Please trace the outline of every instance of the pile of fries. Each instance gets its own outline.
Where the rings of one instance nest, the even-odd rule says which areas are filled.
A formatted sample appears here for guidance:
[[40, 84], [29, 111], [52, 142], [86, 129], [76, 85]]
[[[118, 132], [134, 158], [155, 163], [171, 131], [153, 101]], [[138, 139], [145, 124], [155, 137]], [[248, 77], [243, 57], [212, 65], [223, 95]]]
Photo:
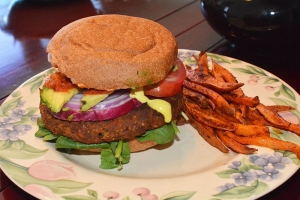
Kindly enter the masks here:
[[246, 96], [241, 88], [245, 84], [237, 82], [236, 78], [226, 69], [213, 60], [211, 70], [209, 66], [206, 52], [201, 52], [198, 56], [194, 56], [197, 62], [197, 68], [193, 69], [187, 65], [187, 77], [183, 84], [184, 102], [184, 113], [188, 116], [188, 121], [209, 144], [217, 148], [224, 153], [228, 153], [230, 149], [238, 153], [245, 154], [251, 154], [257, 151], [257, 148], [252, 148], [246, 145], [254, 145], [267, 147], [276, 150], [286, 150], [294, 153], [300, 160], [300, 146], [290, 142], [270, 137], [270, 131], [268, 127], [272, 127], [293, 132], [300, 136], [300, 127], [296, 124], [291, 123], [282, 118], [277, 112], [288, 111], [295, 109], [289, 106], [282, 106], [278, 105], [272, 106], [267, 106], [261, 103], [258, 96], [252, 97]]

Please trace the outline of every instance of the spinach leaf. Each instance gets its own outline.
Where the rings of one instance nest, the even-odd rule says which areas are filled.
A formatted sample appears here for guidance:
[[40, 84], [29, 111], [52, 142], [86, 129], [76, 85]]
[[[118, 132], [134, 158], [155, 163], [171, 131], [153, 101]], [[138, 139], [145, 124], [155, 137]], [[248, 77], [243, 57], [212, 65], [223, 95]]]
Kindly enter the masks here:
[[44, 141], [49, 141], [54, 140], [58, 137], [56, 136], [52, 133], [52, 132], [47, 129], [42, 121], [43, 120], [39, 117], [37, 120], [37, 123], [39, 127], [38, 131], [35, 133], [35, 137], [42, 138], [43, 138]]
[[148, 131], [144, 134], [141, 136], [137, 138], [140, 142], [144, 142], [150, 140], [151, 140], [157, 143], [158, 144], [164, 144], [168, 143], [174, 139], [175, 135], [175, 131], [171, 123], [169, 123], [159, 128], [152, 130]]
[[42, 138], [46, 141], [54, 140], [56, 148], [73, 149], [81, 149], [85, 150], [90, 149], [97, 149], [102, 148], [101, 155], [101, 165], [98, 167], [105, 169], [110, 169], [117, 168], [120, 170], [122, 169], [123, 165], [129, 163], [130, 157], [130, 150], [128, 142], [121, 141], [123, 140], [108, 143], [104, 142], [99, 144], [85, 144], [80, 142], [76, 142], [71, 139], [64, 136], [57, 136], [47, 129], [46, 128], [41, 118], [38, 118], [37, 125], [38, 123], [39, 128], [35, 135], [37, 137]]
[[101, 152], [101, 165], [99, 167], [103, 169], [110, 169], [117, 168], [119, 164], [116, 161], [115, 155], [114, 154], [110, 148], [108, 149], [103, 149]]
[[118, 168], [118, 170], [121, 170], [123, 166], [123, 164], [127, 164], [129, 162], [130, 158], [130, 151], [128, 142], [125, 142], [121, 140], [116, 142], [111, 142], [109, 146], [110, 146], [110, 148], [104, 149], [101, 152], [101, 164], [99, 167], [103, 169], [109, 169]]
[[129, 163], [130, 159], [130, 150], [128, 142], [125, 142], [124, 141], [121, 155], [122, 159], [122, 163], [125, 164]]
[[55, 148], [61, 148], [78, 149], [88, 149], [103, 148], [101, 149], [109, 148], [109, 147], [108, 143], [92, 144], [85, 144], [80, 142], [76, 142], [71, 139], [64, 136], [61, 136], [57, 138], [55, 146], [57, 147]]

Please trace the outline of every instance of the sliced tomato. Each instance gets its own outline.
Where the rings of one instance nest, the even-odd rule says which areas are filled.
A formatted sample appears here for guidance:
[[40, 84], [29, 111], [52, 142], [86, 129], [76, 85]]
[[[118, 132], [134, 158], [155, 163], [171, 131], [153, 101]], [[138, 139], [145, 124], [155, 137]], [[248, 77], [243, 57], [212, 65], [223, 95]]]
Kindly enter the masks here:
[[186, 70], [184, 65], [181, 60], [177, 57], [176, 62], [178, 68], [175, 72], [171, 71], [165, 79], [156, 84], [149, 86], [144, 86], [144, 91], [145, 95], [148, 95], [158, 97], [164, 97], [173, 96], [177, 94], [181, 90], [183, 82], [186, 77]]

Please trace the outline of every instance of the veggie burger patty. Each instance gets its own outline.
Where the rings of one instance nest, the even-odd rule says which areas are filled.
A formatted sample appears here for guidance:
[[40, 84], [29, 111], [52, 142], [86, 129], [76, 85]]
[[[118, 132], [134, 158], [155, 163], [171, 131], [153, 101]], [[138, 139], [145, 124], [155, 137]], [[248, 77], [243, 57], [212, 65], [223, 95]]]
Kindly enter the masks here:
[[[146, 104], [139, 106], [127, 114], [112, 120], [108, 120], [95, 122], [79, 121], [80, 122], [61, 120], [54, 117], [47, 106], [40, 104], [40, 110], [42, 118], [46, 128], [55, 134], [61, 136], [65, 136], [75, 141], [83, 142], [87, 144], [100, 143], [105, 142], [109, 142], [118, 140], [122, 139], [129, 140], [134, 138], [144, 133], [148, 130], [151, 130], [162, 126], [165, 124], [163, 115], [151, 108]], [[182, 109], [182, 91], [177, 94], [177, 95], [169, 97], [161, 98], [162, 99], [169, 102], [172, 108], [172, 116], [179, 116]]]

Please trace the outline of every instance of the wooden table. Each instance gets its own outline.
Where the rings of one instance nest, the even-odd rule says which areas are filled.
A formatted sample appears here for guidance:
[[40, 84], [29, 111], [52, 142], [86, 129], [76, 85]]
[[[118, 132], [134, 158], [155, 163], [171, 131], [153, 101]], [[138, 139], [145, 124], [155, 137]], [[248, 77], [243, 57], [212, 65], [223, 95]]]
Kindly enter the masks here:
[[[29, 0], [20, 1], [2, 0], [0, 4], [1, 27], [0, 34], [0, 104], [4, 101], [7, 96], [22, 83], [36, 74], [50, 68], [45, 50], [49, 40], [55, 32], [63, 26], [75, 20], [86, 16], [115, 13], [142, 17], [150, 19], [162, 24], [170, 30], [176, 37], [178, 42], [179, 48], [185, 49], [202, 50], [232, 57], [254, 64], [274, 74], [284, 80], [298, 92], [300, 92], [299, 76], [300, 68], [298, 55], [300, 55], [299, 49], [296, 49], [294, 55], [284, 55], [280, 52], [276, 55], [261, 54], [254, 51], [236, 47], [222, 37], [211, 28], [201, 12], [199, 0], [137, 0], [69, 0], [61, 1], [57, 0], [39, 1]], [[300, 199], [299, 187], [300, 175], [299, 169], [289, 180], [273, 191], [261, 198], [261, 200], [274, 199], [279, 200]], [[0, 170], [0, 200], [9, 200], [14, 199], [23, 200], [36, 199], [20, 189], [14, 184]]]

